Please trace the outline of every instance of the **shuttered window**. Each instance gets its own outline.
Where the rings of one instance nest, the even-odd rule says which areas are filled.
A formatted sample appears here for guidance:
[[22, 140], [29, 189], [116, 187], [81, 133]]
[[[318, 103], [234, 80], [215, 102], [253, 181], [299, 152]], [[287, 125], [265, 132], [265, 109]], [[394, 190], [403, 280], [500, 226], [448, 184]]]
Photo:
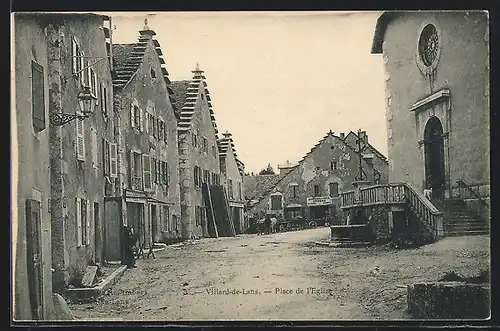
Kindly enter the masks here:
[[117, 144], [115, 143], [110, 143], [109, 146], [109, 173], [111, 178], [117, 178], [117, 171], [118, 173], [117, 164]]
[[100, 86], [100, 90], [101, 96], [100, 94], [101, 104], [101, 110], [104, 115], [106, 116], [110, 115], [108, 113], [108, 106], [107, 104], [108, 100], [107, 93], [107, 89], [103, 83], [101, 83]]
[[131, 127], [135, 127], [135, 117], [136, 119], [135, 112], [135, 107], [132, 103], [131, 105], [130, 112], [130, 123]]
[[157, 179], [156, 164], [156, 159], [152, 158], [151, 159], [151, 169], [152, 183], [157, 183]]
[[164, 163], [166, 164], [166, 184], [167, 186], [170, 185], [170, 170], [169, 165], [168, 163]]
[[76, 198], [76, 213], [77, 235], [77, 247], [81, 247], [85, 243], [87, 242], [87, 237], [88, 237], [87, 233], [90, 226], [90, 221], [88, 218], [88, 211], [87, 206], [88, 202], [84, 199], [80, 198]]
[[135, 166], [134, 153], [131, 149], [129, 152], [129, 173], [130, 187], [133, 187], [134, 182], [135, 170]]
[[139, 129], [140, 131], [144, 131], [144, 125], [143, 120], [144, 122], [143, 115], [143, 110], [141, 109], [139, 109], [139, 121], [138, 126], [139, 124]]
[[102, 145], [103, 165], [103, 172], [105, 176], [108, 176], [110, 173], [110, 168], [109, 149], [109, 144], [103, 137], [102, 141]]
[[164, 142], [167, 143], [168, 141], [168, 129], [166, 123], [164, 123], [163, 130], [164, 130], [163, 137]]
[[84, 121], [77, 118], [76, 123], [76, 149], [77, 159], [83, 161], [85, 160], [85, 149], [84, 128]]
[[151, 185], [151, 165], [150, 156], [148, 155], [143, 155], [143, 159], [142, 157], [143, 163], [143, 173], [144, 189], [147, 190], [151, 190], [152, 186]]
[[78, 72], [79, 68], [79, 58], [78, 60], [79, 49], [77, 41], [75, 37], [72, 37], [72, 73], [75, 74]]
[[157, 183], [161, 184], [161, 164], [160, 160], [156, 160], [156, 165], [157, 179]]
[[329, 185], [329, 189], [330, 197], [337, 197], [339, 196], [338, 183], [330, 183]]
[[45, 111], [44, 88], [44, 68], [40, 65], [34, 61], [32, 61], [32, 116], [33, 126], [36, 132], [39, 132], [45, 129]]

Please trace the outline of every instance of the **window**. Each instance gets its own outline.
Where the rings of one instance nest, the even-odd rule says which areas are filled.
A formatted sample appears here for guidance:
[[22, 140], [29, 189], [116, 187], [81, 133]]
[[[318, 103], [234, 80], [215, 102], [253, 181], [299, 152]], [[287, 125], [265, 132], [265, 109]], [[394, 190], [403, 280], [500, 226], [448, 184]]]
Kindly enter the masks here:
[[129, 157], [129, 172], [130, 188], [137, 190], [142, 190], [143, 188], [142, 181], [143, 177], [142, 164], [142, 156], [138, 153], [130, 150]]
[[151, 190], [152, 187], [151, 182], [151, 160], [149, 155], [144, 155], [142, 156], [143, 166], [143, 174], [144, 190]]
[[155, 121], [156, 123], [156, 136], [159, 140], [160, 138], [160, 119], [158, 118], [157, 117]]
[[84, 161], [85, 159], [85, 149], [84, 128], [84, 121], [79, 119], [78, 119], [74, 122], [76, 122], [76, 148], [77, 160]]
[[132, 127], [137, 129], [138, 130], [143, 131], [143, 125], [142, 127], [143, 119], [143, 113], [141, 109], [136, 105], [132, 104], [131, 107], [131, 125]]
[[150, 72], [151, 78], [154, 79], [156, 78], [156, 73], [154, 69], [152, 68], [151, 67]]
[[118, 174], [117, 159], [118, 150], [117, 152], [117, 144], [115, 143], [109, 143], [109, 169], [110, 177], [113, 178], [117, 178]]
[[91, 147], [92, 163], [92, 167], [96, 169], [98, 168], [99, 161], [98, 160], [98, 149], [97, 134], [96, 129], [92, 128], [91, 129]]
[[88, 77], [87, 78], [88, 83], [90, 87], [90, 89], [93, 95], [97, 97], [98, 93], [97, 88], [97, 77], [95, 72], [93, 68], [92, 67], [88, 67], [87, 70]]
[[158, 179], [156, 167], [157, 163], [155, 158], [151, 157], [151, 171], [152, 183], [156, 184], [158, 183]]
[[212, 154], [215, 159], [216, 157], [216, 149], [215, 145], [212, 145]]
[[282, 196], [280, 195], [272, 195], [271, 198], [271, 210], [281, 210], [282, 208]]
[[331, 161], [330, 164], [330, 170], [337, 170], [337, 161]]
[[153, 115], [149, 112], [147, 112], [147, 129], [150, 136], [153, 136], [153, 131], [154, 133], [153, 127], [154, 123], [153, 119]]
[[315, 186], [314, 184], [314, 196], [320, 196], [320, 186], [316, 184]]
[[87, 75], [83, 72], [85, 72], [85, 67], [86, 67], [84, 59], [84, 53], [82, 50], [81, 46], [76, 38], [77, 37], [72, 37], [72, 64], [73, 74], [78, 77], [80, 84], [85, 85], [86, 85]]
[[40, 65], [34, 61], [32, 61], [32, 116], [33, 126], [36, 132], [39, 132], [45, 129], [45, 109], [44, 86], [44, 68]]
[[329, 185], [330, 197], [337, 197], [339, 196], [338, 183], [330, 183]]
[[170, 184], [169, 171], [169, 166], [167, 162], [161, 161], [162, 173], [162, 177], [161, 179], [163, 184], [168, 186]]
[[156, 174], [157, 179], [156, 183], [160, 184], [162, 183], [161, 180], [162, 173], [161, 168], [161, 164], [160, 160], [156, 160], [156, 168], [157, 176]]
[[241, 200], [243, 199], [242, 187], [241, 182], [239, 182], [237, 183], [238, 191], [238, 196], [237, 198]]
[[290, 195], [292, 198], [296, 198], [298, 195], [298, 186], [297, 184], [294, 184], [290, 185]]
[[194, 132], [192, 135], [192, 144], [194, 148], [197, 148], [197, 136]]

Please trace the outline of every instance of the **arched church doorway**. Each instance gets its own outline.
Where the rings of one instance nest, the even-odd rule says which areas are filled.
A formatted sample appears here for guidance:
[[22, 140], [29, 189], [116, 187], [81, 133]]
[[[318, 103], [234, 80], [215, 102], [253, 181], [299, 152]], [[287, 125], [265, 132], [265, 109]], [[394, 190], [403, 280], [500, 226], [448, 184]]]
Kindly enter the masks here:
[[432, 188], [432, 197], [439, 199], [444, 197], [445, 183], [445, 168], [444, 153], [443, 130], [440, 120], [436, 117], [431, 117], [426, 124], [424, 132], [425, 156], [425, 168], [426, 188]]

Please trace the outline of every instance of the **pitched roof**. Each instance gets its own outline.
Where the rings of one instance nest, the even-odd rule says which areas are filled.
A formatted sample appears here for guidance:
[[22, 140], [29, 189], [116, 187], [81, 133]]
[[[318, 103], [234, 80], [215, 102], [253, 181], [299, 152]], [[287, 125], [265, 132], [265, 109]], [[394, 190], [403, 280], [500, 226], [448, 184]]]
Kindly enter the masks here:
[[330, 130], [316, 145], [312, 147], [310, 151], [306, 153], [302, 159], [289, 171], [285, 172], [277, 181], [257, 198], [255, 198], [259, 201], [257, 203], [261, 201], [264, 197], [271, 193], [274, 188], [289, 174], [296, 168], [301, 164], [302, 164], [307, 157], [308, 156], [316, 150], [327, 138], [331, 136], [344, 143], [344, 145], [348, 147], [350, 149], [355, 152], [355, 149], [347, 143], [346, 143], [345, 139], [341, 139], [340, 137], [334, 135], [334, 133]]
[[218, 131], [213, 110], [209, 91], [207, 87], [206, 78], [204, 75], [204, 71], [200, 69], [197, 64], [196, 69], [192, 71], [193, 75], [192, 79], [187, 81], [177, 82], [180, 84], [175, 84], [178, 89], [174, 102], [176, 102], [176, 106], [179, 110], [180, 115], [180, 119], [178, 123], [178, 132], [185, 132], [190, 130], [191, 124], [193, 118], [197, 103], [199, 99], [198, 97], [200, 89], [204, 89], [213, 127], [217, 135]]
[[238, 169], [242, 177], [243, 175], [244, 177], [244, 166], [243, 162], [238, 159], [238, 155], [237, 155], [234, 143], [232, 136], [232, 134], [226, 131], [227, 132], [223, 133], [223, 138], [221, 138], [217, 140], [217, 144], [219, 152], [220, 161], [222, 162], [225, 159], [230, 146], [236, 161]]
[[175, 112], [179, 114], [179, 119], [180, 117], [180, 111], [184, 104], [187, 97], [186, 93], [188, 89], [190, 81], [186, 80], [182, 80], [184, 81], [172, 81], [170, 86], [173, 92], [172, 97], [173, 101], [172, 105], [174, 108]]
[[244, 182], [245, 195], [248, 200], [252, 200], [256, 199], [260, 201], [261, 199], [270, 188], [274, 187], [277, 182], [282, 178], [282, 175], [275, 174], [273, 175], [264, 175], [244, 176], [243, 182]]
[[153, 37], [157, 34], [146, 26], [145, 26], [143, 30], [139, 31], [140, 35], [138, 38], [138, 42], [129, 44], [112, 44], [113, 64], [113, 83], [114, 91], [118, 92], [124, 89], [129, 83], [135, 75], [140, 66], [143, 62], [148, 43], [152, 42], [154, 48], [158, 56], [161, 68], [161, 73], [166, 83], [170, 101], [174, 101], [172, 97], [173, 92], [170, 86], [169, 74], [165, 66], [165, 62], [161, 55], [163, 54], [159, 42]]

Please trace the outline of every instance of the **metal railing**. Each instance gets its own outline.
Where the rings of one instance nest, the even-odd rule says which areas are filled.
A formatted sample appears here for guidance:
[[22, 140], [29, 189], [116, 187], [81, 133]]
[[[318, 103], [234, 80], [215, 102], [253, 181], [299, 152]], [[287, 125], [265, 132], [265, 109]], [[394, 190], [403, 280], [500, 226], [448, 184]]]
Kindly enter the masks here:
[[[466, 184], [465, 182], [461, 180], [457, 180], [457, 184], [460, 191], [461, 188], [465, 188], [469, 194], [480, 201], [480, 203], [484, 206], [488, 208], [490, 208], [490, 207], [489, 203], [474, 190], [471, 186]], [[463, 197], [463, 196], [459, 190], [459, 194], [462, 199]]]

